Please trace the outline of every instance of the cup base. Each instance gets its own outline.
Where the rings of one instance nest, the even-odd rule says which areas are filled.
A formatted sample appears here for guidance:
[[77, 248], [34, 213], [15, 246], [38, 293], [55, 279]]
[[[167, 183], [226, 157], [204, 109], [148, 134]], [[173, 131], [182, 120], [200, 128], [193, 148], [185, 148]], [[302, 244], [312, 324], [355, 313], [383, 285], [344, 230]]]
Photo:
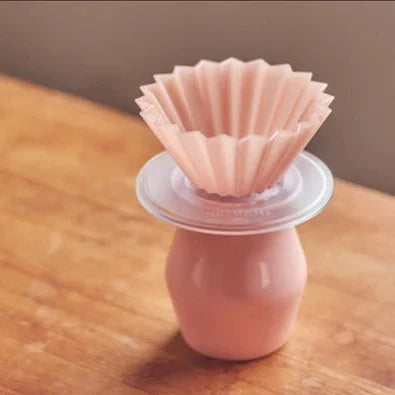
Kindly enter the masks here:
[[288, 342], [289, 336], [280, 344], [264, 350], [257, 350], [254, 352], [246, 352], [244, 353], [239, 350], [235, 353], [223, 352], [217, 352], [201, 348], [199, 345], [196, 345], [191, 342], [182, 334], [183, 339], [188, 346], [196, 352], [200, 354], [209, 358], [226, 361], [234, 362], [238, 362], [249, 361], [267, 357], [273, 354], [282, 348]]

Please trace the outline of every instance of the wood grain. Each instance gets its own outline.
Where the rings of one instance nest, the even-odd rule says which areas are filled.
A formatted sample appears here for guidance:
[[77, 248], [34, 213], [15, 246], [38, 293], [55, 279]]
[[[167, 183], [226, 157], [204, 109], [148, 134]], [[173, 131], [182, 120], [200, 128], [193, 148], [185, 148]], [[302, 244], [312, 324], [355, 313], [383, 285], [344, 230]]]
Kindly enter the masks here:
[[0, 82], [0, 394], [96, 394], [100, 395], [153, 394], [330, 394], [395, 394], [395, 292], [395, 199], [387, 195], [337, 180], [335, 198], [324, 213], [299, 228], [309, 264], [309, 281], [292, 338], [280, 351], [266, 358], [246, 363], [234, 363], [215, 361], [198, 355], [185, 346], [179, 334], [163, 278], [164, 264], [174, 229], [150, 216], [138, 205], [134, 193], [135, 176], [144, 162], [161, 148], [144, 125], [135, 118], [81, 99], [2, 76]]

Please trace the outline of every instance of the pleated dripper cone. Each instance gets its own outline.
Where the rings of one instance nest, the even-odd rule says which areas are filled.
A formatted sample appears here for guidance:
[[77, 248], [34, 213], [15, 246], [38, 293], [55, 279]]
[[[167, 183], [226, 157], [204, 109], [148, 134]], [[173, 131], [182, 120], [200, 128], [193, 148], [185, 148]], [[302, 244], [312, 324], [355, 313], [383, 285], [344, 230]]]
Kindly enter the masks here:
[[298, 155], [305, 147], [331, 112], [329, 105], [334, 97], [324, 93], [327, 84], [310, 80], [313, 74], [304, 72], [294, 72], [289, 65], [270, 65], [261, 59], [249, 62], [244, 62], [231, 58], [219, 63], [202, 60], [195, 66], [175, 66], [173, 73], [156, 75], [155, 83], [141, 87], [143, 96], [135, 100], [141, 109], [140, 114], [156, 136], [196, 188], [224, 196], [244, 196], [264, 191], [277, 183]]

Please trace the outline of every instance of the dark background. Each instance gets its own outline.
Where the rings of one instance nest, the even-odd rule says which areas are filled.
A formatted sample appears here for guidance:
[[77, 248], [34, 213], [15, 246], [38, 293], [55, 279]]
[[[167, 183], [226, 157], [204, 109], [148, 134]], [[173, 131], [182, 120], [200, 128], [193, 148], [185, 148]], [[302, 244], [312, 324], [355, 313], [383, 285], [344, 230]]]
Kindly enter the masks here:
[[220, 60], [232, 56], [245, 60], [262, 57], [270, 63], [290, 63], [297, 71], [314, 71], [314, 79], [329, 82], [328, 92], [336, 96], [332, 114], [309, 146], [309, 150], [317, 154], [328, 163], [337, 176], [395, 194], [395, 129], [394, 125], [395, 95], [394, 61], [395, 57], [395, 2], [206, 2], [0, 2], [0, 72], [6, 73], [95, 100], [128, 112], [138, 113], [133, 101], [139, 94], [138, 86], [151, 81], [153, 73], [170, 72], [174, 64], [193, 64], [202, 58]]

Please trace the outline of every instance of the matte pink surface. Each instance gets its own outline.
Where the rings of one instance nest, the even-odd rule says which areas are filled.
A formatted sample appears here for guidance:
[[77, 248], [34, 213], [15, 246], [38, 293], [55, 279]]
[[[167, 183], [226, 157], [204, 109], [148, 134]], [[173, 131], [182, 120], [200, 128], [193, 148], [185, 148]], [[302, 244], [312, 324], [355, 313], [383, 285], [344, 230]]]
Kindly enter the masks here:
[[220, 359], [239, 360], [247, 360], [267, 355], [282, 346], [288, 338], [295, 318], [305, 285], [306, 277], [306, 265], [303, 251], [295, 228], [272, 233], [246, 236], [224, 236], [199, 233], [178, 229], [168, 258], [166, 273], [168, 286], [184, 339], [193, 348], [200, 353]]
[[243, 196], [262, 191], [274, 185], [314, 135], [330, 113], [329, 105], [334, 97], [323, 92], [326, 87], [325, 83], [311, 81], [312, 73], [293, 71], [289, 65], [270, 65], [261, 59], [245, 62], [232, 58], [219, 63], [203, 60], [195, 66], [175, 66], [173, 73], [156, 75], [154, 83], [140, 87], [144, 95], [136, 100], [141, 110], [142, 117], [193, 184], [198, 188], [221, 195]]

